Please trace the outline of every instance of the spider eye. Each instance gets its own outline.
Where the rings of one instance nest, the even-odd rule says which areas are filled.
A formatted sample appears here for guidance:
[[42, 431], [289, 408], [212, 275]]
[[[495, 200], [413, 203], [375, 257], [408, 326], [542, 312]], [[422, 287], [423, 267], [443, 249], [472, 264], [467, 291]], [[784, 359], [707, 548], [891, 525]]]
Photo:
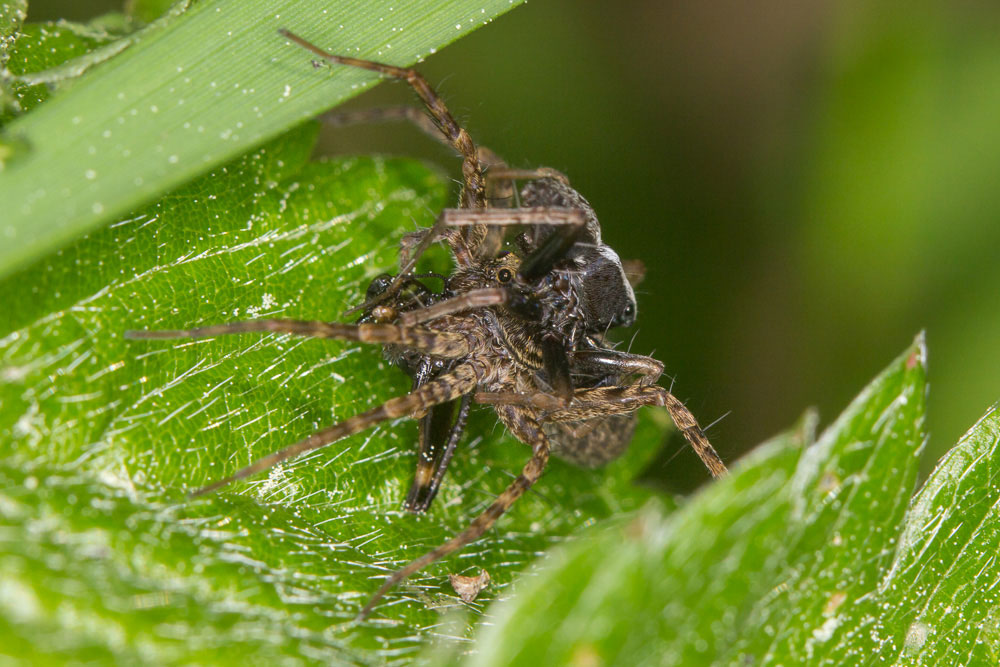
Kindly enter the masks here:
[[497, 279], [502, 283], [508, 283], [513, 277], [513, 273], [508, 269], [504, 268], [497, 271]]
[[633, 304], [628, 304], [615, 319], [615, 326], [631, 326], [635, 321], [635, 308]]

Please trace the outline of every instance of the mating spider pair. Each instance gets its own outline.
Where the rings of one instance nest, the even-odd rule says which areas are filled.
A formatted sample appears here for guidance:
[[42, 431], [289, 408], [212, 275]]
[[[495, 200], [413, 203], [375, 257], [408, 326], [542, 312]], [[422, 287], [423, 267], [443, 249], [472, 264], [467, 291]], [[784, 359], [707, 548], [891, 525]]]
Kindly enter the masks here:
[[[505, 491], [461, 533], [391, 575], [358, 614], [365, 618], [388, 590], [410, 575], [478, 539], [541, 476], [551, 453], [580, 465], [597, 467], [621, 455], [631, 439], [637, 409], [646, 405], [663, 406], [714, 476], [727, 471], [691, 413], [668, 390], [655, 384], [664, 369], [661, 361], [615, 350], [603, 340], [609, 327], [632, 325], [636, 314], [635, 297], [623, 264], [614, 250], [602, 242], [600, 225], [591, 207], [556, 170], [512, 170], [488, 150], [476, 146], [421, 75], [413, 70], [328, 53], [288, 31], [280, 33], [327, 62], [366, 69], [407, 82], [421, 98], [431, 117], [412, 109], [388, 111], [377, 116], [407, 118], [457, 150], [462, 158], [463, 187], [458, 208], [444, 210], [433, 227], [407, 235], [401, 244], [399, 274], [377, 276], [369, 287], [358, 324], [266, 319], [171, 331], [129, 331], [125, 336], [146, 339], [191, 338], [250, 332], [269, 332], [383, 344], [388, 357], [414, 380], [411, 392], [317, 432], [193, 493], [198, 496], [267, 469], [282, 461], [335, 442], [391, 418], [408, 417], [420, 420], [417, 468], [404, 507], [418, 513], [429, 508], [461, 436], [472, 403], [491, 404], [508, 431], [531, 448], [531, 458]], [[444, 241], [456, 266], [439, 293], [427, 288], [413, 271], [419, 257], [431, 244]], [[341, 115], [340, 122], [359, 121], [358, 114]], [[514, 179], [528, 182], [516, 194]], [[520, 232], [508, 243], [507, 230]]]

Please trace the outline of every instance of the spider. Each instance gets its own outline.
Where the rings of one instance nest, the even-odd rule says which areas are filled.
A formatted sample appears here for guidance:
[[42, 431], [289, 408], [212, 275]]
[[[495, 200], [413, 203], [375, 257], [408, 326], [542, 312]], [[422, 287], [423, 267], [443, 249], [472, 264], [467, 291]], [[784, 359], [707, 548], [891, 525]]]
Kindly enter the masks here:
[[[601, 240], [601, 229], [594, 211], [562, 174], [551, 169], [513, 170], [486, 148], [476, 146], [425, 79], [414, 70], [329, 53], [287, 30], [279, 33], [329, 63], [358, 67], [409, 83], [430, 114], [395, 110], [381, 116], [407, 118], [457, 150], [462, 158], [463, 184], [458, 208], [444, 210], [433, 227], [407, 235], [401, 243], [399, 274], [377, 276], [369, 286], [358, 323], [263, 319], [168, 331], [128, 331], [126, 337], [145, 339], [195, 338], [252, 332], [270, 332], [382, 344], [388, 357], [413, 379], [412, 391], [319, 431], [192, 493], [197, 497], [263, 471], [287, 459], [330, 444], [389, 419], [409, 417], [421, 420], [417, 468], [404, 507], [415, 512], [425, 511], [432, 502], [461, 435], [472, 403], [491, 404], [502, 424], [532, 452], [521, 472], [484, 512], [453, 538], [390, 575], [357, 615], [364, 619], [389, 590], [417, 571], [479, 539], [514, 502], [541, 477], [551, 453], [584, 466], [600, 466], [621, 454], [630, 440], [637, 410], [644, 405], [663, 406], [714, 476], [724, 475], [727, 470], [688, 409], [657, 382], [664, 364], [650, 357], [614, 350], [603, 338], [609, 327], [632, 324], [636, 314], [635, 296], [619, 256]], [[445, 242], [456, 266], [449, 276], [412, 272], [423, 252], [435, 242]], [[442, 278], [443, 289], [436, 293], [421, 281], [426, 278]], [[509, 201], [514, 194], [521, 200], [516, 207], [495, 206]], [[508, 230], [520, 231], [512, 242], [505, 241]], [[514, 180], [527, 181], [520, 191], [514, 191]]]

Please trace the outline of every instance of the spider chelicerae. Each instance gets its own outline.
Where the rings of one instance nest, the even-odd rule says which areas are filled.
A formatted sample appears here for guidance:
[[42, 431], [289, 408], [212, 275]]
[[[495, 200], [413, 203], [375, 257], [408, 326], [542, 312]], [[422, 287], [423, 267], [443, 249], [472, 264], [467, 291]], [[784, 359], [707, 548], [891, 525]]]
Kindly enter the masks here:
[[[340, 114], [332, 122], [405, 118], [458, 151], [462, 159], [463, 184], [458, 208], [443, 210], [433, 227], [406, 235], [401, 243], [399, 273], [378, 275], [369, 285], [358, 323], [264, 319], [169, 331], [129, 331], [126, 337], [147, 339], [192, 338], [252, 332], [269, 332], [383, 344], [387, 357], [412, 377], [412, 391], [310, 435], [192, 493], [199, 496], [260, 472], [304, 452], [323, 447], [389, 419], [411, 417], [420, 421], [416, 472], [403, 507], [416, 513], [429, 509], [464, 429], [472, 403], [491, 404], [504, 427], [532, 449], [528, 463], [500, 496], [462, 532], [389, 576], [358, 614], [365, 618], [386, 592], [413, 573], [479, 539], [514, 502], [540, 478], [551, 453], [583, 466], [599, 466], [621, 455], [631, 439], [637, 409], [649, 405], [666, 407], [673, 421], [714, 476], [724, 475], [725, 467], [691, 413], [670, 391], [656, 384], [664, 365], [654, 358], [615, 350], [604, 338], [608, 328], [632, 325], [636, 315], [635, 296], [622, 260], [601, 239], [601, 228], [591, 206], [553, 169], [513, 170], [489, 150], [476, 146], [423, 77], [412, 69], [331, 54], [284, 29], [280, 34], [327, 62], [366, 69], [407, 82], [422, 100], [430, 116], [414, 108]], [[430, 245], [442, 241], [449, 249], [456, 267], [437, 292], [422, 282], [429, 276], [413, 273], [418, 259]], [[516, 180], [527, 182], [519, 191], [513, 186]]]

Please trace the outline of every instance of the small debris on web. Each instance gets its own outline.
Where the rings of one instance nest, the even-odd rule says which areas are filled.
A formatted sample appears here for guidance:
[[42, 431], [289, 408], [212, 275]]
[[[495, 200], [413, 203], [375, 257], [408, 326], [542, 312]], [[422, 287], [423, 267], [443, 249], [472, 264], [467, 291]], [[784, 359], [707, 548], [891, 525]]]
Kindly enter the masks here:
[[489, 574], [485, 569], [481, 569], [479, 576], [471, 577], [454, 574], [450, 574], [449, 578], [452, 586], [455, 591], [464, 602], [469, 603], [475, 600], [479, 593], [488, 586], [491, 580]]

